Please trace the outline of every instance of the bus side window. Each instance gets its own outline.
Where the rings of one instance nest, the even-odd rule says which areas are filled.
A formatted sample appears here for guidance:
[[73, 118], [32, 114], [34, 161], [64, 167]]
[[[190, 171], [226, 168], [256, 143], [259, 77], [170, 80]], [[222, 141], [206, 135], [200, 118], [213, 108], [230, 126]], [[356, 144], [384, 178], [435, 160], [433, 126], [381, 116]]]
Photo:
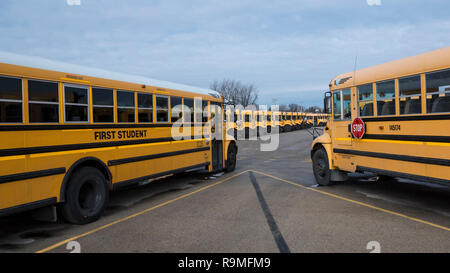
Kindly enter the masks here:
[[80, 86], [68, 84], [64, 84], [64, 89], [65, 111], [65, 122], [89, 122], [89, 114], [88, 107], [89, 109], [88, 86]]
[[114, 112], [113, 89], [107, 89], [92, 87], [93, 107], [93, 120], [96, 124], [98, 122], [105, 123], [110, 123], [114, 122]]
[[28, 80], [28, 91], [29, 113], [29, 123], [55, 123], [59, 122], [59, 109], [58, 88], [58, 84], [55, 82], [49, 82], [32, 80]]
[[349, 119], [351, 119], [351, 91], [350, 89], [346, 89], [342, 91], [343, 110], [343, 118], [344, 120]]
[[149, 123], [153, 122], [153, 95], [151, 94], [142, 93], [138, 93], [138, 122], [142, 122]]
[[185, 113], [184, 118], [185, 118], [184, 122], [194, 123], [194, 100], [189, 98], [184, 98], [184, 111]]
[[202, 100], [202, 122], [204, 123], [208, 122], [208, 101]]
[[171, 122], [174, 123], [178, 121], [182, 121], [183, 116], [182, 105], [182, 98], [180, 97], [170, 97], [171, 103]]
[[117, 121], [120, 122], [135, 122], [135, 107], [134, 92], [128, 91], [117, 91], [117, 114], [118, 116]]
[[421, 112], [421, 80], [419, 75], [415, 76], [409, 77], [399, 79], [399, 89], [400, 111], [400, 115], [415, 114], [420, 114]]
[[0, 79], [0, 123], [23, 123], [22, 102], [22, 79], [6, 77], [1, 76]]
[[168, 101], [168, 97], [164, 96], [161, 96], [157, 95], [156, 98], [156, 121], [159, 122], [168, 122], [169, 120]]
[[450, 70], [437, 72], [426, 74], [427, 98], [427, 113], [439, 113], [450, 112]]
[[372, 116], [374, 115], [373, 102], [373, 85], [371, 84], [368, 84], [360, 86], [357, 87], [358, 91], [359, 105], [359, 112], [360, 116]]
[[393, 80], [392, 80], [384, 82], [380, 82], [376, 84], [377, 92], [377, 115], [380, 116], [391, 115], [395, 115], [395, 81]]

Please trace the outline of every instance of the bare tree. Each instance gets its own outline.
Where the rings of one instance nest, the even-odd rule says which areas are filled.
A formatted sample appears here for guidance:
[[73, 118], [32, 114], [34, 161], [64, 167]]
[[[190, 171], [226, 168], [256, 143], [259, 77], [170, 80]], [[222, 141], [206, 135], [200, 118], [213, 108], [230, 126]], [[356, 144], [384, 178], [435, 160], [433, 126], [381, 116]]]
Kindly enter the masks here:
[[323, 112], [323, 109], [317, 106], [310, 106], [312, 107], [308, 107], [305, 111], [305, 112], [314, 113], [319, 112]]
[[288, 111], [295, 112], [299, 111], [299, 105], [297, 104], [291, 103], [293, 104], [290, 104], [288, 105], [289, 109], [290, 110]]
[[233, 80], [226, 79], [222, 81], [216, 81], [218, 80], [213, 81], [210, 85], [210, 89], [217, 91], [218, 93], [222, 95], [224, 99], [224, 103], [227, 105], [237, 105], [241, 104], [245, 107], [249, 105], [256, 104], [258, 97], [258, 91], [256, 87], [252, 84], [242, 84], [241, 82]]
[[288, 107], [284, 104], [283, 104], [279, 106], [279, 111], [287, 111], [288, 109]]
[[245, 107], [249, 106], [248, 105], [255, 105], [258, 98], [258, 91], [254, 85], [252, 84], [248, 84], [250, 85], [242, 85], [238, 93], [240, 97], [240, 103]]

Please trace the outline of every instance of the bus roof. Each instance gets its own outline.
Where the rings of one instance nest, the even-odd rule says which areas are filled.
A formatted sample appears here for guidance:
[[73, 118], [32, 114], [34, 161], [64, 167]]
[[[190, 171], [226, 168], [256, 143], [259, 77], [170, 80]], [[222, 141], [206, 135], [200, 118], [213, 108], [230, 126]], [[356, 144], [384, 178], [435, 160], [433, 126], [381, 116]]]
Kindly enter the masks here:
[[205, 95], [211, 95], [215, 97], [219, 96], [218, 92], [213, 90], [200, 88], [191, 86], [164, 81], [157, 80], [141, 76], [131, 75], [93, 68], [70, 64], [62, 62], [50, 60], [44, 58], [38, 57], [21, 55], [2, 51], [0, 51], [0, 63], [36, 68], [59, 72], [71, 73], [81, 75], [105, 79], [114, 80], [131, 83], [150, 86], [197, 93]]
[[329, 86], [331, 90], [346, 88], [354, 86], [402, 77], [416, 75], [421, 73], [445, 69], [450, 67], [450, 47], [445, 47], [440, 49], [414, 56], [370, 67], [352, 72], [342, 74], [333, 79]]

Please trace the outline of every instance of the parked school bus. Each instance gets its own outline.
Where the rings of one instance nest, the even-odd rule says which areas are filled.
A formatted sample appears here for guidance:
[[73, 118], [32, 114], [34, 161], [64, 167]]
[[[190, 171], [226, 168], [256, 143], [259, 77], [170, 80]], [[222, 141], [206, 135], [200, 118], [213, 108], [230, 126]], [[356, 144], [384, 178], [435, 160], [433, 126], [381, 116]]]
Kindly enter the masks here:
[[303, 116], [304, 115], [300, 112], [296, 112], [294, 115], [295, 119], [294, 117], [294, 129], [296, 130], [300, 130], [301, 128], [301, 127]]
[[330, 104], [332, 116], [325, 129], [323, 135], [313, 141], [311, 153], [315, 178], [320, 185], [328, 185], [335, 181], [346, 180], [346, 173], [361, 172], [369, 172], [388, 177], [400, 177], [423, 181], [448, 184], [450, 180], [450, 47], [341, 75], [332, 80], [330, 87], [330, 93], [326, 95], [325, 107]]
[[[63, 217], [71, 223], [82, 224], [94, 221], [100, 217], [107, 204], [110, 191], [145, 180], [190, 170], [205, 169], [210, 172], [222, 170], [233, 171], [236, 164], [237, 147], [234, 140], [225, 140], [225, 130], [221, 129], [223, 122], [223, 101], [221, 97], [210, 95], [213, 91], [156, 81], [141, 77], [129, 76], [34, 58], [5, 53], [0, 54], [0, 216], [27, 210], [58, 205]], [[182, 125], [184, 130], [178, 130], [181, 137], [171, 135], [173, 124]], [[220, 122], [212, 122], [213, 116]]]
[[257, 136], [263, 135], [265, 131], [266, 133], [267, 127], [267, 120], [266, 111], [260, 110], [256, 111], [253, 112], [253, 113], [256, 120]]

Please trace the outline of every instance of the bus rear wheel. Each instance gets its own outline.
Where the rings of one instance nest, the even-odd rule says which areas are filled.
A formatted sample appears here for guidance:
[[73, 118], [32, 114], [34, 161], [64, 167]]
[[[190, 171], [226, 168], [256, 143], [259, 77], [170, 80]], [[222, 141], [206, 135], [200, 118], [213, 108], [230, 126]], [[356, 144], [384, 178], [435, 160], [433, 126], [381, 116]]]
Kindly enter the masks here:
[[98, 169], [91, 167], [84, 167], [74, 173], [69, 182], [66, 192], [66, 199], [61, 208], [62, 215], [67, 222], [80, 225], [90, 223], [99, 219], [105, 209], [109, 199], [109, 189], [105, 177]]
[[235, 170], [237, 158], [237, 149], [234, 143], [230, 143], [229, 147], [228, 148], [227, 155], [226, 168], [226, 172], [231, 172]]
[[312, 158], [313, 170], [315, 178], [318, 184], [322, 186], [328, 186], [332, 184], [332, 181], [330, 180], [331, 176], [331, 172], [329, 168], [328, 157], [326, 152], [324, 148], [321, 148], [314, 153]]

